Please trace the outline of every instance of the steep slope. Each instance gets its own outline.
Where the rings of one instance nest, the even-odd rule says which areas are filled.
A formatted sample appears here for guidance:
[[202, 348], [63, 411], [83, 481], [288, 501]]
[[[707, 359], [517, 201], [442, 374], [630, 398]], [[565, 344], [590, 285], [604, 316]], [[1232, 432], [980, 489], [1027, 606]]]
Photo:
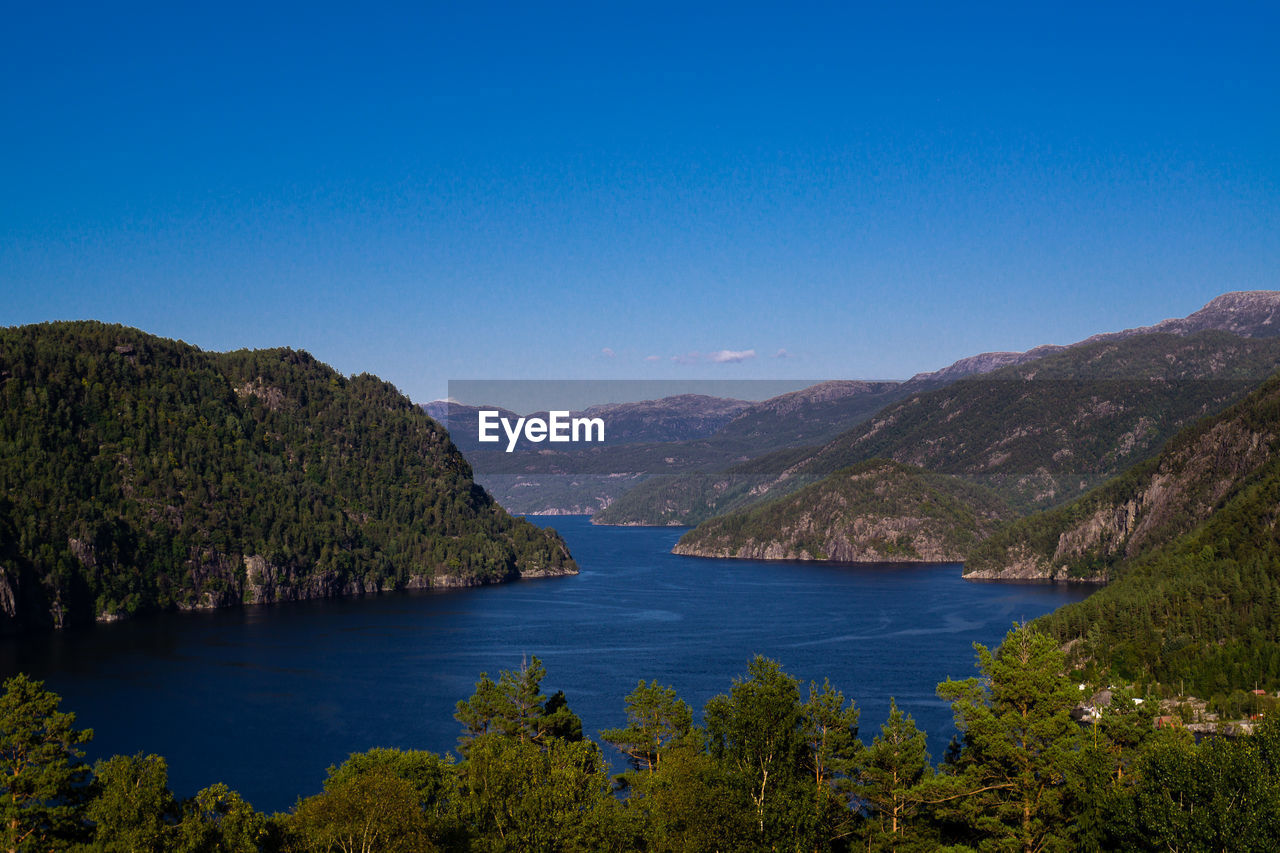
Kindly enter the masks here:
[[796, 490], [850, 464], [873, 458], [887, 458], [941, 473], [949, 473], [994, 489], [1019, 512], [1030, 512], [1067, 501], [1155, 453], [1176, 430], [1239, 399], [1280, 364], [1280, 338], [1248, 339], [1220, 332], [1200, 332], [1186, 337], [1168, 334], [1132, 335], [1056, 351], [1037, 359], [911, 396], [882, 410], [860, 426], [800, 458], [794, 453], [764, 457], [714, 473], [704, 473], [691, 482], [668, 480], [643, 484], [620, 498], [601, 522], [628, 523], [668, 520], [695, 522]]
[[1069, 646], [1077, 663], [1091, 669], [1111, 669], [1122, 678], [1152, 678], [1204, 697], [1238, 688], [1280, 688], [1280, 442], [1280, 377], [1275, 377], [1223, 414], [1180, 435], [1159, 458], [1058, 513], [1031, 519], [990, 543], [989, 566], [1010, 565], [1019, 548], [1043, 560], [1050, 549], [1065, 548], [1064, 560], [1050, 558], [1049, 565], [1105, 572], [1113, 581], [1086, 600], [1043, 618], [1042, 625]]
[[1220, 332], [1202, 332], [1188, 337], [1148, 334], [1074, 348], [947, 387], [891, 407], [876, 415], [864, 428], [835, 440], [794, 470], [799, 474], [818, 475], [862, 458], [884, 457], [967, 478], [997, 490], [1015, 507], [1025, 512], [1063, 502], [1153, 454], [1179, 428], [1240, 398], [1280, 364], [1280, 339], [1244, 339]]
[[146, 610], [231, 606], [239, 603], [314, 598], [409, 587], [477, 583], [577, 571], [560, 538], [509, 516], [472, 482], [470, 468], [440, 427], [388, 384], [368, 375], [347, 379], [303, 352], [280, 350], [210, 353], [124, 327], [85, 322], [47, 324], [0, 330], [0, 393], [5, 403], [0, 426], [0, 495], [7, 501], [0, 524], [0, 622], [6, 628], [112, 619]]
[[676, 554], [757, 559], [828, 560], [850, 562], [962, 561], [974, 545], [1013, 513], [991, 492], [955, 478], [884, 460], [873, 460], [844, 469], [792, 495], [741, 512], [709, 520], [683, 536], [673, 550]]
[[1244, 400], [1206, 422], [1190, 427], [1169, 441], [1159, 455], [1064, 506], [1015, 521], [976, 549], [965, 566], [965, 576], [975, 579], [1014, 579], [1107, 580], [1118, 564], [1141, 555], [1203, 524], [1241, 484], [1272, 462], [1280, 448], [1280, 397], [1275, 380], [1270, 380]]

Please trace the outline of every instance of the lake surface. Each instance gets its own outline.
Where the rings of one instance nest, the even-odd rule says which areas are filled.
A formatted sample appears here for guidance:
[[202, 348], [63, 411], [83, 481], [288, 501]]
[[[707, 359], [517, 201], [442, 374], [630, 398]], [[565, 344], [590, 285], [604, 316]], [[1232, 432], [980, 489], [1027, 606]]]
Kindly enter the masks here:
[[260, 810], [283, 810], [320, 789], [328, 766], [374, 746], [452, 750], [459, 732], [453, 707], [471, 694], [480, 673], [519, 668], [525, 656], [539, 656], [547, 667], [544, 693], [562, 689], [590, 735], [624, 723], [624, 698], [642, 677], [673, 685], [697, 713], [711, 696], [728, 690], [756, 652], [774, 658], [803, 683], [827, 677], [862, 709], [861, 735], [868, 742], [886, 718], [891, 695], [927, 732], [935, 761], [953, 732], [949, 707], [934, 697], [937, 682], [975, 674], [972, 643], [997, 644], [1015, 620], [1030, 619], [1088, 595], [1087, 588], [964, 582], [958, 564], [919, 566], [826, 565], [697, 559], [668, 553], [683, 529], [593, 527], [585, 517], [532, 518], [563, 533], [582, 570], [579, 576], [473, 589], [258, 607], [213, 613], [176, 614], [70, 632], [11, 639], [0, 643], [0, 668], [6, 676], [21, 670], [45, 681], [95, 734], [90, 758], [142, 751], [167, 757], [173, 790], [184, 797], [215, 781], [227, 782]]

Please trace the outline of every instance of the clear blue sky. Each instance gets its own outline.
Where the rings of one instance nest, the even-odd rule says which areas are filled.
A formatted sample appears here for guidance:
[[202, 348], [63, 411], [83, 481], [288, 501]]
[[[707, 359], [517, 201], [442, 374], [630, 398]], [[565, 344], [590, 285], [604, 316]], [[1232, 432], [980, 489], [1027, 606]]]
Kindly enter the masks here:
[[1187, 314], [1224, 290], [1280, 288], [1280, 13], [1276, 4], [1150, 4], [1118, 11], [1116, 4], [828, 4], [418, 3], [405, 5], [85, 4], [9, 3], [0, 39], [0, 325], [85, 317], [123, 323], [213, 349], [286, 345], [304, 348], [346, 373], [376, 372], [419, 401], [444, 395], [449, 378], [904, 377], [983, 350], [1025, 349]]

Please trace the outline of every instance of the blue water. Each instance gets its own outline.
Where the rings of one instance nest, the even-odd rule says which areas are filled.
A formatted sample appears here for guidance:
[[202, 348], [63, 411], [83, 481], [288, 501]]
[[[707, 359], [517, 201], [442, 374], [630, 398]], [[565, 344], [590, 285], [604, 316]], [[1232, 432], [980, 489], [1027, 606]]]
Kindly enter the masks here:
[[25, 671], [46, 681], [96, 734], [90, 757], [144, 751], [166, 756], [175, 793], [186, 796], [215, 781], [225, 781], [261, 810], [284, 810], [321, 787], [326, 767], [373, 746], [453, 750], [460, 727], [451, 717], [457, 702], [469, 696], [480, 673], [519, 668], [524, 656], [540, 656], [548, 669], [544, 692], [563, 689], [589, 735], [624, 723], [623, 698], [642, 677], [670, 684], [698, 711], [713, 694], [726, 692], [756, 652], [776, 659], [801, 682], [829, 680], [862, 708], [862, 735], [868, 742], [886, 717], [891, 695], [930, 735], [930, 750], [937, 759], [953, 732], [949, 708], [933, 695], [937, 681], [974, 675], [972, 643], [997, 644], [1015, 620], [1030, 619], [1085, 596], [1088, 590], [1051, 585], [980, 584], [961, 581], [959, 565], [850, 566], [708, 560], [670, 555], [681, 529], [594, 527], [582, 516], [533, 519], [561, 530], [582, 570], [581, 575], [485, 588], [248, 608], [215, 613], [175, 614], [61, 634], [26, 637], [0, 643], [0, 672]]

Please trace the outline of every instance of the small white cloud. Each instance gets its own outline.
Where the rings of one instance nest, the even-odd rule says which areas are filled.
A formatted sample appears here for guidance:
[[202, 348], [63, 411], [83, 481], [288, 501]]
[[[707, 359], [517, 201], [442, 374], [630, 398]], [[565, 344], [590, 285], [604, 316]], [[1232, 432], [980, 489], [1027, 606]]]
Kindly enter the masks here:
[[600, 354], [607, 358], [611, 358], [615, 357], [615, 351], [608, 347], [603, 347]]
[[709, 354], [708, 359], [714, 363], [738, 363], [755, 357], [757, 352], [753, 349], [740, 351], [724, 350], [717, 351]]
[[779, 359], [791, 358], [794, 356], [784, 348], [779, 348], [773, 357]]
[[662, 360], [660, 356], [656, 355], [651, 355], [644, 358], [644, 362], [657, 362]]

